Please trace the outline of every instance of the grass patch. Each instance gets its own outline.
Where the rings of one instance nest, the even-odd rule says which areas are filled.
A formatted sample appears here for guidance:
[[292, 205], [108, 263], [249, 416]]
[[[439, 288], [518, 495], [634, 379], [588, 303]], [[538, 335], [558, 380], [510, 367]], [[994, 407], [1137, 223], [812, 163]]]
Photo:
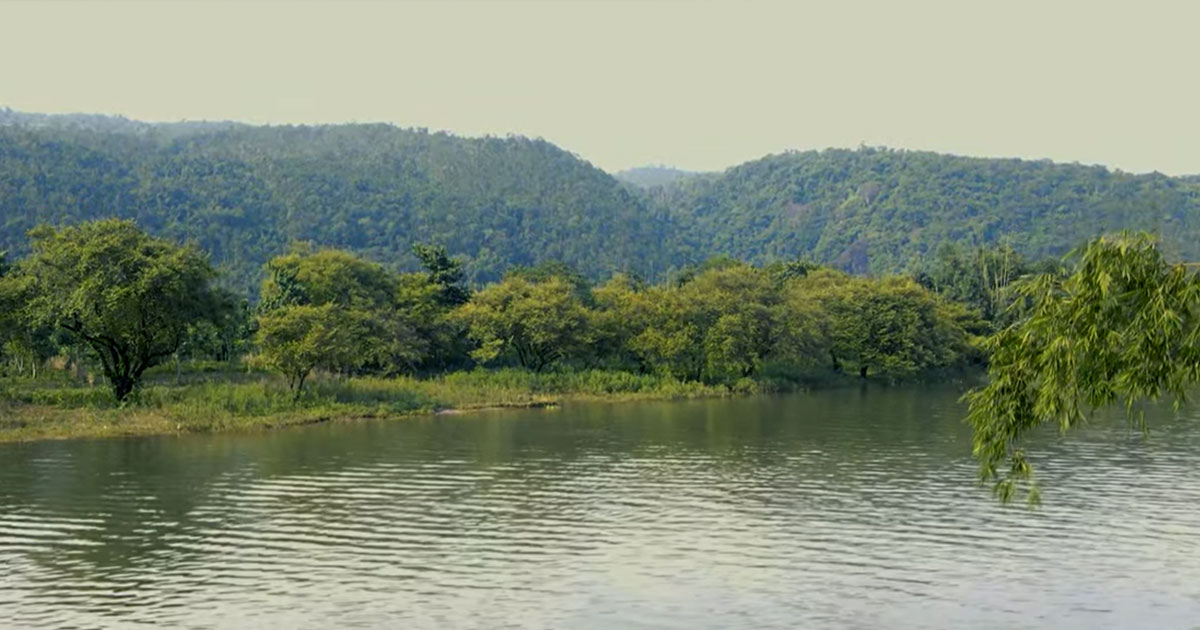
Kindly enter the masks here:
[[568, 400], [632, 400], [710, 397], [757, 391], [756, 387], [729, 387], [682, 381], [660, 376], [601, 370], [536, 373], [516, 369], [460, 372], [430, 378], [316, 377], [298, 401], [277, 376], [210, 369], [199, 374], [191, 372], [176, 385], [167, 373], [149, 381], [127, 402], [120, 406], [105, 387], [82, 385], [67, 379], [0, 380], [0, 442], [75, 437], [97, 437], [261, 429], [355, 418], [393, 418], [444, 411], [504, 407], [540, 407]]

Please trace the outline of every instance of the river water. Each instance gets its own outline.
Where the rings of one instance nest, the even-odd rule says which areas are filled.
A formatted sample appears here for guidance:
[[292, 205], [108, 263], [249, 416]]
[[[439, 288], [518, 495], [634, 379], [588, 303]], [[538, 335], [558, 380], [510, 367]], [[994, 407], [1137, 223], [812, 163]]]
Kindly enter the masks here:
[[256, 434], [0, 444], [0, 628], [472, 628], [623, 629], [650, 628], [1200, 628], [1200, 414], [1152, 412], [1150, 436], [1131, 431], [1120, 417], [1104, 416], [1066, 439], [1047, 432], [1031, 448], [1045, 489], [1043, 508], [1000, 507], [976, 484], [958, 393], [950, 388], [849, 388], [812, 394], [674, 403], [575, 404], [552, 410], [507, 411], [384, 422], [351, 422]]

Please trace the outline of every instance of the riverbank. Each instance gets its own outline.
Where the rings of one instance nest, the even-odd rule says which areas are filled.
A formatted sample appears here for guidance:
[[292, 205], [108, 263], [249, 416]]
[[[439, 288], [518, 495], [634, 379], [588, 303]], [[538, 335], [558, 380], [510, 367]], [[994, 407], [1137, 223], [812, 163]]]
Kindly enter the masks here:
[[714, 397], [759, 391], [757, 384], [745, 383], [733, 388], [645, 375], [600, 370], [541, 374], [517, 370], [475, 371], [428, 378], [317, 378], [297, 401], [279, 378], [265, 374], [185, 374], [180, 385], [164, 375], [147, 385], [128, 403], [118, 406], [106, 388], [59, 381], [0, 381], [0, 442], [275, 429], [322, 422], [398, 418], [443, 413], [461, 413], [484, 409], [553, 407], [563, 402], [583, 400], [639, 400]]
[[[790, 380], [742, 380], [730, 386], [678, 380], [661, 376], [599, 370], [535, 373], [518, 369], [464, 371], [430, 378], [317, 377], [297, 401], [279, 377], [261, 372], [193, 372], [175, 376], [165, 371], [155, 376], [125, 405], [117, 405], [106, 387], [82, 385], [65, 379], [28, 381], [0, 380], [0, 442], [266, 430], [326, 422], [401, 418], [502, 408], [544, 408], [575, 401], [621, 401], [695, 399], [826, 388], [862, 383], [858, 377], [822, 372]], [[939, 373], [937, 380], [972, 378], [972, 372]]]

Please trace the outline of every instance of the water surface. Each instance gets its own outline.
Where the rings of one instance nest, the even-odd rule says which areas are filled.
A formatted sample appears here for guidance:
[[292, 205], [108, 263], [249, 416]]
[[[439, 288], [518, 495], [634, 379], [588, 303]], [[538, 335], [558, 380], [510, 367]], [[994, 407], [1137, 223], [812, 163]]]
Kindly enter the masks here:
[[325, 425], [270, 433], [0, 445], [0, 627], [7, 628], [394, 628], [1198, 628], [1200, 616], [1200, 414], [1151, 414], [1153, 431], [1147, 440], [1115, 418], [1103, 418], [1068, 439], [1045, 435], [1035, 445], [1047, 504], [1037, 512], [996, 506], [977, 486], [957, 392], [947, 388], [869, 388], [787, 396], [675, 403], [582, 404], [538, 410]]

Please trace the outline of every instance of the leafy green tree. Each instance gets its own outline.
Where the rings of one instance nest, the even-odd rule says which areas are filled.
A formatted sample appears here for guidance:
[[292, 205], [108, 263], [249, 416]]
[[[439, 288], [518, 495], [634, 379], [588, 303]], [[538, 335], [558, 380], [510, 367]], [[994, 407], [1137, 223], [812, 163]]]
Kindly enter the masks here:
[[768, 359], [778, 366], [791, 370], [809, 371], [830, 364], [832, 346], [831, 333], [832, 322], [828, 312], [824, 310], [819, 302], [811, 297], [805, 287], [800, 286], [809, 271], [793, 277], [780, 288], [781, 296], [776, 309], [776, 330]]
[[471, 293], [465, 284], [465, 275], [461, 260], [449, 256], [445, 247], [417, 244], [413, 249], [426, 273], [402, 274], [398, 291], [398, 308], [408, 315], [408, 319], [418, 338], [424, 341], [423, 356], [418, 357], [408, 365], [410, 371], [438, 372], [468, 365], [470, 348], [465, 331], [458, 320], [449, 315], [454, 309], [470, 300]]
[[969, 394], [968, 420], [974, 429], [974, 453], [980, 463], [980, 478], [992, 484], [996, 496], [1006, 502], [1024, 489], [1029, 500], [1036, 503], [1040, 492], [1021, 442], [1031, 431], [1050, 423], [1064, 432], [1084, 422], [1090, 410], [1121, 402], [1131, 414], [1139, 401], [1172, 398], [1178, 404], [1186, 400], [1188, 389], [1200, 380], [1200, 278], [1183, 264], [1168, 264], [1150, 236], [1126, 234], [1092, 241], [1078, 253], [1074, 271], [1067, 277], [1043, 273], [1021, 285], [1021, 295], [1031, 303], [1027, 317], [992, 336], [986, 345], [991, 354], [988, 385]]
[[725, 261], [713, 265], [711, 260], [705, 270], [680, 289], [694, 314], [692, 319], [702, 331], [704, 356], [703, 378], [711, 382], [730, 382], [757, 374], [772, 349], [777, 330], [775, 309], [780, 296], [769, 274], [741, 262]]
[[14, 269], [0, 256], [0, 359], [5, 359], [10, 370], [21, 376], [37, 377], [41, 366], [59, 351], [60, 340], [56, 338], [54, 327], [44, 322], [35, 321], [27, 307], [31, 296], [32, 279], [25, 274], [13, 273]]
[[636, 295], [635, 299], [623, 305], [623, 312], [619, 317], [632, 327], [628, 347], [649, 371], [669, 375], [682, 380], [699, 380], [703, 377], [706, 361], [704, 341], [705, 325], [703, 314], [692, 301], [693, 295], [686, 294], [677, 288], [668, 285], [653, 287]]
[[596, 292], [599, 318], [610, 344], [620, 343], [644, 370], [668, 374], [677, 378], [727, 383], [757, 374], [774, 349], [775, 340], [779, 337], [778, 318], [779, 292], [770, 274], [735, 261], [719, 260], [677, 278], [675, 282], [644, 290], [634, 286], [626, 279], [606, 285]]
[[259, 360], [284, 375], [296, 399], [302, 395], [306, 380], [313, 370], [320, 367], [335, 370], [363, 361], [359, 351], [365, 326], [361, 316], [330, 304], [316, 305], [290, 305], [281, 307], [260, 315], [255, 339], [259, 348]]
[[470, 299], [470, 293], [464, 284], [464, 274], [461, 261], [454, 259], [449, 256], [445, 247], [419, 243], [413, 245], [413, 251], [428, 275], [428, 281], [439, 288], [437, 303], [444, 307], [453, 308], [465, 303]]
[[948, 303], [908, 278], [890, 277], [878, 280], [851, 276], [831, 271], [817, 271], [799, 281], [797, 291], [820, 304], [830, 320], [831, 358], [834, 368], [840, 368], [842, 360], [853, 363], [863, 377], [872, 373], [892, 377], [908, 377], [925, 370], [953, 365], [970, 355], [968, 338], [961, 324], [968, 316], [962, 306]]
[[600, 364], [611, 369], [630, 370], [646, 373], [652, 370], [642, 356], [631, 347], [631, 340], [645, 327], [651, 305], [646, 295], [646, 288], [643, 283], [628, 274], [618, 273], [592, 291], [592, 298], [596, 308], [592, 312], [593, 346]]
[[97, 358], [117, 400], [124, 401], [140, 382], [144, 371], [174, 354], [194, 323], [218, 320], [228, 307], [222, 295], [211, 286], [216, 274], [203, 254], [191, 247], [181, 247], [143, 233], [132, 222], [109, 219], [58, 229], [43, 227], [32, 231], [33, 254], [21, 264], [19, 273], [30, 279], [27, 312], [31, 323], [52, 325], [68, 332], [75, 341], [86, 345]]
[[[368, 369], [379, 372], [409, 372], [425, 358], [429, 340], [421, 334], [421, 318], [432, 316], [431, 308], [441, 294], [438, 287], [420, 277], [417, 284], [428, 285], [428, 290], [415, 289], [410, 274], [402, 289], [402, 279], [381, 266], [340, 250], [321, 250], [294, 253], [272, 259], [268, 264], [268, 276], [262, 286], [263, 305], [262, 312], [267, 313], [289, 306], [335, 306], [348, 325], [356, 328], [356, 334], [346, 338], [351, 345], [349, 349], [327, 349], [327, 356], [339, 356], [348, 359], [341, 365], [325, 363], [320, 366], [340, 372]], [[317, 339], [344, 339], [340, 336], [325, 336]]]
[[589, 312], [568, 280], [555, 276], [540, 282], [531, 282], [519, 276], [510, 277], [475, 294], [470, 301], [456, 311], [455, 317], [465, 325], [469, 336], [478, 345], [471, 355], [481, 363], [493, 361], [511, 353], [522, 367], [540, 372], [558, 361], [584, 353], [591, 337]]
[[1009, 246], [976, 247], [973, 251], [965, 252], [955, 244], [946, 243], [939, 248], [932, 264], [916, 276], [918, 283], [952, 301], [963, 304], [977, 312], [986, 325], [976, 332], [981, 333], [991, 332], [991, 328], [1004, 326], [1012, 321], [1015, 311], [1009, 308], [1016, 297], [1011, 289], [1014, 283], [1021, 277], [1030, 273], [1034, 268]]
[[395, 277], [379, 265], [362, 259], [348, 252], [331, 249], [305, 253], [294, 253], [274, 258], [267, 265], [268, 275], [262, 286], [262, 300], [265, 305], [310, 304], [335, 304], [343, 308], [369, 311], [389, 309], [393, 305], [395, 292]]
[[408, 373], [417, 372], [441, 372], [469, 365], [471, 348], [461, 321], [452, 316], [453, 310], [447, 303], [446, 286], [433, 281], [427, 273], [418, 273], [399, 274], [397, 287], [396, 304], [397, 314], [405, 332], [394, 337], [399, 343], [393, 354], [396, 371]]

